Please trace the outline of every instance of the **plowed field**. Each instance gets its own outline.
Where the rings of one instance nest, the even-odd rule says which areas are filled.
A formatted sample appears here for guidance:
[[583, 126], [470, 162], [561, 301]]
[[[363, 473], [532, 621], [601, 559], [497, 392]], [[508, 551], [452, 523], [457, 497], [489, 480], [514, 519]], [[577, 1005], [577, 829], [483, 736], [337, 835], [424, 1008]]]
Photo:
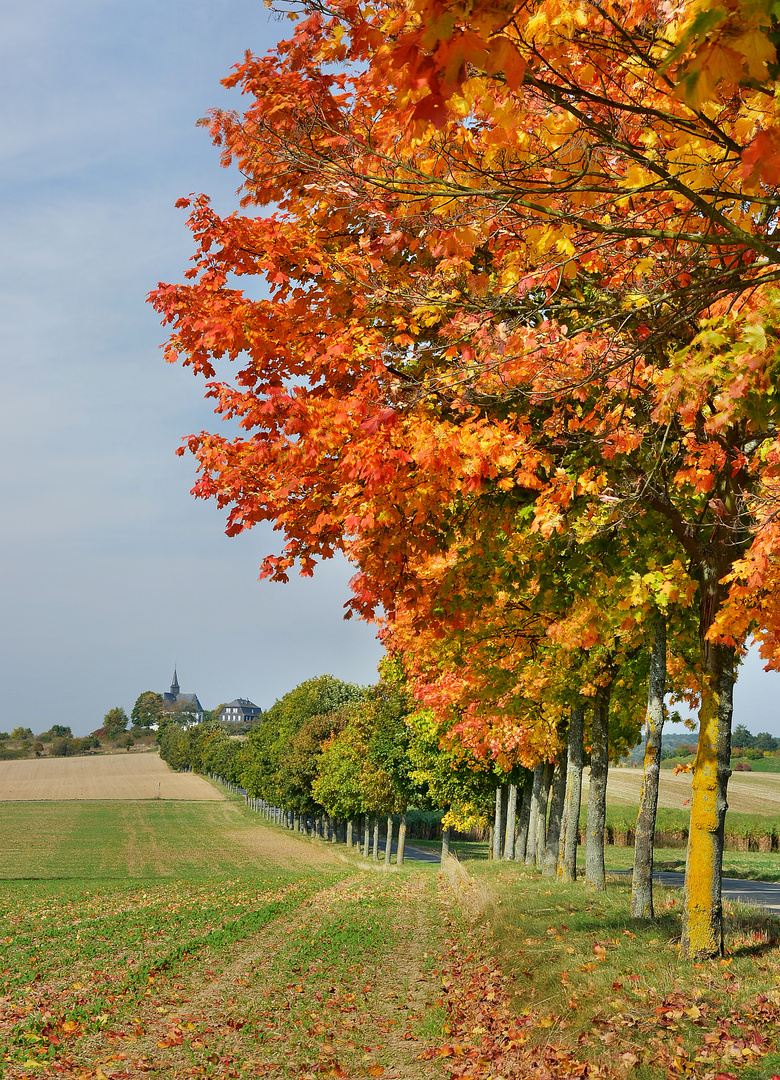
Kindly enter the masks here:
[[156, 753], [138, 753], [66, 758], [46, 758], [16, 761], [0, 761], [0, 801], [129, 800], [163, 799], [167, 800], [220, 801], [225, 798], [218, 789], [194, 773], [173, 773]]
[[[728, 804], [731, 811], [739, 813], [776, 815], [780, 813], [780, 774], [762, 773], [734, 773], [728, 783]], [[607, 794], [608, 803], [638, 806], [642, 776], [641, 769], [614, 768], [609, 771]], [[670, 770], [661, 770], [659, 788], [659, 807], [684, 809], [691, 798], [691, 774], [684, 773], [676, 775]], [[587, 770], [584, 791], [587, 792]]]

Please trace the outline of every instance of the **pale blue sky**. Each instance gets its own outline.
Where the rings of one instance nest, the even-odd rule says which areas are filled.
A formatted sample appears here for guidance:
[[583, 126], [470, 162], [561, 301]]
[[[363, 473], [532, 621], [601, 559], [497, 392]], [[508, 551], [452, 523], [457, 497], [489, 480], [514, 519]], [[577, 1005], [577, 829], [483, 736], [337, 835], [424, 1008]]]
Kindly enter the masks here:
[[[214, 423], [200, 384], [186, 371], [164, 365], [158, 347], [165, 335], [144, 296], [161, 280], [180, 280], [192, 250], [177, 198], [193, 191], [208, 192], [219, 209], [231, 209], [238, 178], [219, 169], [217, 154], [196, 122], [211, 106], [238, 104], [218, 83], [247, 48], [261, 53], [288, 29], [257, 0], [32, 0], [0, 11], [0, 126], [0, 392], [2, 455], [2, 618], [0, 731], [24, 722], [38, 732], [59, 721], [81, 734], [97, 728], [110, 706], [130, 708], [140, 691], [167, 688], [175, 662], [183, 691], [197, 692], [205, 707], [243, 695], [264, 707], [305, 678], [327, 672], [357, 682], [374, 682], [380, 653], [372, 628], [342, 619], [349, 568], [329, 563], [311, 580], [283, 586], [257, 582], [259, 560], [279, 542], [266, 528], [232, 540], [223, 535], [223, 514], [188, 495], [194, 478], [193, 460], [173, 455], [181, 437]], [[736, 722], [780, 735], [779, 679], [749, 662], [738, 689]]]
[[173, 455], [181, 437], [215, 422], [200, 385], [187, 371], [165, 365], [158, 347], [166, 335], [144, 297], [159, 280], [180, 280], [192, 250], [183, 212], [174, 208], [175, 199], [192, 191], [208, 191], [221, 209], [230, 207], [238, 179], [219, 168], [217, 153], [195, 121], [211, 106], [232, 103], [219, 81], [248, 48], [262, 52], [290, 27], [253, 0], [33, 0], [25, 5], [6, 5], [0, 15], [0, 85], [2, 89], [0, 287], [3, 471], [2, 569], [4, 602], [0, 731], [24, 722], [38, 732], [59, 721], [81, 734], [95, 729], [110, 706], [130, 708], [140, 691], [167, 689], [175, 662], [183, 690], [197, 692], [206, 708], [242, 695], [265, 707], [303, 679], [326, 672], [357, 682], [374, 682], [380, 651], [370, 627], [341, 619], [350, 568], [329, 563], [316, 579], [283, 586], [257, 582], [259, 560], [280, 541], [266, 529], [231, 540], [223, 535], [223, 513], [188, 494], [194, 478], [193, 460]]

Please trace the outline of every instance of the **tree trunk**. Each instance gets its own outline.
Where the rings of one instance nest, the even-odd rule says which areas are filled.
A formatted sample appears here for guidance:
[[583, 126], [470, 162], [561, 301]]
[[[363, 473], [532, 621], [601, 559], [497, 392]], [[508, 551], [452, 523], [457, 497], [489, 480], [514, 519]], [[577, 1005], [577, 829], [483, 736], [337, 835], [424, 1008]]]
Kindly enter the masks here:
[[404, 859], [404, 852], [407, 826], [406, 821], [406, 808], [404, 808], [402, 812], [399, 826], [399, 830], [397, 846], [397, 865], [403, 865]]
[[586, 841], [586, 890], [592, 892], [605, 891], [604, 837], [606, 820], [606, 793], [609, 752], [609, 732], [608, 728], [610, 695], [610, 686], [598, 688], [594, 701], [592, 727], [592, 741]]
[[515, 861], [524, 862], [526, 857], [528, 836], [529, 832], [532, 798], [532, 784], [527, 778], [524, 784], [518, 827], [518, 832], [515, 847]]
[[340, 820], [337, 818], [331, 818], [331, 843], [337, 844], [340, 838], [339, 836]]
[[556, 876], [560, 839], [561, 826], [565, 797], [567, 774], [561, 753], [561, 760], [557, 762], [554, 769], [547, 836], [543, 864], [543, 874], [547, 876]]
[[346, 843], [347, 847], [351, 850], [353, 846], [354, 820], [351, 818], [347, 821], [346, 830]]
[[536, 826], [536, 836], [534, 862], [537, 869], [542, 869], [544, 864], [547, 830], [547, 815], [549, 794], [554, 772], [554, 764], [547, 762], [544, 766], [543, 775], [539, 798], [539, 807]]
[[495, 792], [495, 814], [493, 834], [493, 859], [500, 859], [502, 854], [502, 841], [504, 832], [503, 821], [503, 786], [498, 786]]
[[517, 786], [514, 784], [509, 784], [508, 793], [504, 850], [504, 859], [509, 860], [514, 859], [517, 804]]
[[635, 839], [635, 851], [632, 883], [631, 916], [640, 919], [652, 919], [654, 915], [653, 902], [653, 850], [657, 808], [664, 716], [664, 702], [666, 682], [666, 618], [660, 611], [656, 610], [653, 619], [653, 637], [648, 685], [648, 702], [645, 728], [646, 740], [642, 783]]
[[364, 819], [364, 834], [363, 857], [368, 859], [370, 847], [370, 821], [369, 814], [365, 812]]
[[442, 863], [450, 855], [450, 841], [451, 833], [450, 826], [445, 826], [442, 830], [442, 840], [441, 857]]
[[390, 866], [393, 831], [394, 824], [392, 815], [388, 813], [386, 829], [386, 837], [384, 859], [385, 866]]
[[570, 719], [567, 758], [567, 773], [563, 833], [559, 850], [559, 877], [566, 882], [576, 881], [577, 873], [576, 857], [577, 853], [582, 789], [584, 720], [585, 710], [584, 704], [578, 703], [572, 709]]
[[378, 814], [374, 818], [372, 853], [372, 857], [373, 861], [378, 861], [379, 836], [380, 832], [380, 820]]
[[539, 802], [544, 770], [544, 763], [540, 763], [534, 769], [531, 793], [530, 811], [525, 858], [526, 865], [533, 865], [535, 857], [535, 852], [537, 825], [539, 813]]
[[701, 959], [723, 955], [722, 866], [728, 779], [730, 775], [731, 725], [733, 709], [733, 687], [735, 679], [735, 649], [704, 642], [705, 681], [699, 718], [698, 750], [693, 769], [692, 800], [685, 882], [685, 901], [681, 955]]

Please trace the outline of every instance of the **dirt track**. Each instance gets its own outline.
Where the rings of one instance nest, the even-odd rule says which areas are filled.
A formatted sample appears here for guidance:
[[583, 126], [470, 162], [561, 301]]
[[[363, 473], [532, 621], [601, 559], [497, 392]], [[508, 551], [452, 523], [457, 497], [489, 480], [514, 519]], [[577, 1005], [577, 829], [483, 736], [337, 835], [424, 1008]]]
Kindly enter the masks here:
[[154, 799], [198, 801], [223, 801], [224, 795], [207, 781], [193, 773], [172, 773], [155, 752], [66, 758], [49, 758], [15, 761], [0, 761], [0, 801], [125, 800], [145, 800]]

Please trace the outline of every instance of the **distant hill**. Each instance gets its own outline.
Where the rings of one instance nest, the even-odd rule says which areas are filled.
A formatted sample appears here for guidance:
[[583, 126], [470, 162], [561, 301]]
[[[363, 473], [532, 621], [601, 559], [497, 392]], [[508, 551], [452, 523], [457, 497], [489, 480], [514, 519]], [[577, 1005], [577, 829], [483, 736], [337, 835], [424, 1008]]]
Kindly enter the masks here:
[[[670, 731], [668, 720], [662, 735], [662, 756], [673, 757], [677, 749], [681, 745], [696, 747], [698, 742], [698, 733], [674, 724], [674, 728]], [[644, 739], [632, 749], [630, 754], [621, 760], [624, 764], [641, 765], [644, 758]]]
[[[734, 757], [740, 757], [761, 759], [763, 753], [773, 754], [780, 750], [780, 738], [773, 736], [766, 732], [761, 732], [756, 735], [752, 734], [744, 725], [739, 724], [734, 727], [732, 734], [732, 748]], [[695, 749], [699, 740], [696, 731], [682, 729], [675, 723], [675, 730], [664, 729], [662, 740], [662, 759], [668, 759], [677, 756], [676, 751], [679, 746], [686, 745]], [[644, 757], [644, 740], [633, 748], [628, 756], [622, 759], [624, 764], [641, 765]]]

